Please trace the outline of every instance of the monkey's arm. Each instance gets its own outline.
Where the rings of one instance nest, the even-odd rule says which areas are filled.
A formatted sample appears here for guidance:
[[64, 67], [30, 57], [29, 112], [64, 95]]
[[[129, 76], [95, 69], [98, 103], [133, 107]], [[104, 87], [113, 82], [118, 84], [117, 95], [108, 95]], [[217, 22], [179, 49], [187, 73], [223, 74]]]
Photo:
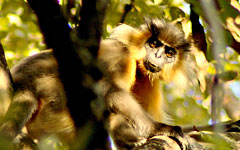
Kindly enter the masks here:
[[131, 124], [132, 128], [136, 129], [136, 134], [143, 137], [148, 137], [149, 135], [149, 133], [151, 133], [154, 131], [156, 123], [143, 109], [133, 97], [133, 96], [129, 94], [130, 93], [125, 90], [114, 86], [111, 86], [111, 88], [106, 95], [106, 98], [107, 104], [110, 110], [114, 113], [122, 115], [123, 117], [124, 118]]
[[103, 93], [107, 107], [111, 112], [110, 119], [109, 128], [112, 135], [117, 144], [125, 146], [134, 146], [141, 145], [149, 137], [153, 135], [158, 134], [158, 132], [169, 131], [173, 129], [173, 128], [160, 123], [153, 120], [150, 116], [142, 107], [134, 97], [131, 92], [131, 86], [135, 83], [136, 64], [136, 60], [132, 59], [135, 57], [131, 57], [131, 54], [126, 47], [122, 47], [121, 43], [113, 40], [104, 41], [105, 50], [100, 51], [100, 60], [102, 60], [103, 66], [106, 70], [106, 77], [103, 81], [104, 83], [103, 87], [105, 88]]
[[131, 93], [131, 87], [135, 81], [136, 65], [136, 61], [130, 50], [122, 43], [118, 41], [113, 39], [114, 40], [106, 40], [101, 43], [101, 47], [99, 53], [99, 59], [105, 74], [105, 79], [102, 80], [103, 93], [107, 107], [110, 111], [110, 121], [109, 125], [110, 132], [115, 140], [118, 141], [124, 145], [134, 145], [139, 142], [142, 142], [143, 137], [145, 139], [152, 133], [155, 128], [156, 122], [146, 113], [138, 102], [134, 98]]
[[176, 126], [170, 126], [156, 121], [151, 118], [147, 113], [128, 91], [125, 90], [112, 85], [107, 93], [105, 98], [107, 106], [111, 113], [109, 126], [110, 132], [116, 142], [120, 146], [128, 146], [133, 147], [141, 145], [146, 142], [146, 140], [154, 135], [163, 135], [176, 137], [183, 135], [180, 127]]
[[[105, 100], [107, 106], [111, 112], [122, 115], [132, 126], [133, 128], [138, 130], [138, 135], [142, 136], [147, 137], [149, 133], [153, 131], [155, 122], [143, 109], [142, 107], [136, 100], [131, 93], [131, 86], [135, 83], [136, 69], [136, 59], [135, 55], [140, 55], [135, 53], [137, 50], [132, 51], [130, 48], [123, 45], [125, 44], [114, 39], [112, 40], [108, 40], [102, 41], [99, 53], [99, 59], [102, 66], [105, 72], [106, 72], [103, 86], [105, 89], [103, 93]], [[140, 52], [144, 50], [139, 50]]]
[[145, 142], [148, 137], [155, 132], [155, 130], [157, 127], [157, 122], [154, 121], [142, 108], [133, 97], [130, 93], [125, 90], [112, 85], [107, 93], [105, 97], [106, 103], [111, 113], [110, 115], [109, 130], [115, 141], [118, 145], [124, 146], [128, 145], [129, 146], [135, 146], [140, 145]]
[[[137, 62], [143, 60], [147, 52], [144, 45], [150, 35], [149, 31], [144, 31], [136, 29], [126, 25], [121, 25], [115, 28], [109, 40], [105, 40], [101, 42], [98, 58], [101, 65], [105, 74], [105, 82], [103, 93], [107, 106], [110, 111], [110, 131], [117, 144], [128, 145], [136, 145], [140, 144], [144, 138], [145, 140], [153, 135], [162, 134], [168, 134], [173, 136], [177, 134], [181, 132], [181, 128], [179, 127], [168, 126], [164, 124], [155, 121], [138, 102], [135, 98], [135, 93], [132, 92], [132, 88], [136, 83], [136, 74], [138, 65]], [[147, 101], [149, 99], [143, 99]]]
[[16, 92], [16, 94], [14, 94], [13, 99], [8, 110], [6, 114], [1, 121], [0, 128], [0, 130], [2, 133], [10, 138], [15, 138], [17, 134], [19, 134], [26, 123], [31, 117], [33, 113], [37, 108], [37, 101], [31, 91], [27, 90], [23, 90], [23, 91]]
[[37, 98], [36, 89], [35, 79], [40, 72], [42, 73], [44, 71], [38, 66], [45, 65], [47, 64], [42, 61], [38, 61], [42, 59], [40, 59], [35, 56], [33, 56], [23, 60], [16, 65], [11, 69], [11, 73], [13, 78], [13, 88], [14, 90], [11, 102], [9, 107], [5, 115], [0, 122], [0, 131], [11, 138], [15, 138], [17, 134], [19, 134], [22, 129], [26, 124], [32, 116], [34, 112], [38, 109], [38, 102]]

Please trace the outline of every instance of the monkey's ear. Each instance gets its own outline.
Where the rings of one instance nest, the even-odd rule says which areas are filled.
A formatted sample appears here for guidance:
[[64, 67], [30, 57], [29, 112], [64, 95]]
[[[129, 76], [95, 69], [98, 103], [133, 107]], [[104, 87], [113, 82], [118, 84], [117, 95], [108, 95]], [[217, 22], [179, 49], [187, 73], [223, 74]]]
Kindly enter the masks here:
[[128, 45], [135, 46], [139, 46], [139, 47], [146, 42], [147, 38], [150, 36], [150, 32], [143, 31], [137, 28], [134, 28], [130, 26], [125, 24], [121, 24], [115, 28], [114, 29], [110, 37], [111, 39], [115, 39], [119, 41], [125, 45], [130, 46]]

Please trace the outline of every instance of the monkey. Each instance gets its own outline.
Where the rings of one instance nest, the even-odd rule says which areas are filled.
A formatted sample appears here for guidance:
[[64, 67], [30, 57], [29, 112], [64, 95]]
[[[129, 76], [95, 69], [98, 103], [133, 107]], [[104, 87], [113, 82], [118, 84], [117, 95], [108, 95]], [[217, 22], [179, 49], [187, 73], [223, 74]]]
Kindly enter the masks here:
[[[176, 86], [185, 89], [191, 85], [197, 85], [199, 76], [197, 72], [198, 69], [193, 52], [195, 49], [191, 42], [185, 38], [184, 32], [174, 24], [163, 20], [155, 19], [150, 19], [143, 25], [138, 28], [134, 28], [125, 24], [120, 25], [114, 29], [109, 39], [102, 43], [99, 52], [98, 58], [102, 64], [102, 68], [105, 68], [106, 75], [105, 90], [104, 94], [107, 107], [112, 112], [109, 118], [109, 127], [110, 133], [115, 140], [115, 144], [119, 147], [124, 147], [124, 145], [133, 146], [140, 145], [145, 142], [148, 137], [159, 134], [172, 134], [176, 136], [182, 134], [180, 129], [176, 126], [171, 126], [161, 123], [161, 115], [163, 111], [161, 107], [162, 97], [160, 87], [160, 82], [174, 82]], [[111, 48], [107, 47], [111, 44]]]
[[[147, 23], [137, 28], [124, 24], [119, 25], [114, 29], [109, 38], [101, 41], [98, 53], [98, 62], [103, 71], [104, 77], [97, 84], [101, 87], [99, 91], [104, 98], [105, 104], [110, 113], [108, 120], [108, 130], [114, 142], [119, 149], [131, 148], [140, 145], [145, 142], [149, 137], [160, 134], [169, 134], [178, 136], [182, 136], [181, 128], [177, 126], [171, 126], [161, 123], [161, 115], [162, 111], [160, 103], [162, 102], [160, 87], [160, 82], [174, 82], [181, 88], [186, 88], [190, 85], [197, 83], [197, 67], [194, 56], [191, 52], [193, 49], [191, 43], [184, 37], [184, 33], [177, 27], [173, 24], [163, 20], [155, 19], [149, 19]], [[12, 138], [16, 137], [25, 125], [29, 136], [33, 139], [39, 139], [44, 136], [53, 134], [58, 136], [63, 141], [72, 141], [76, 135], [76, 128], [66, 105], [67, 98], [58, 72], [58, 65], [52, 51], [50, 50], [26, 58], [11, 69], [15, 92], [13, 96], [12, 101], [6, 114], [0, 122], [0, 131]]]
[[58, 136], [61, 141], [66, 141], [66, 143], [70, 142], [74, 138], [76, 131], [73, 121], [70, 116], [69, 112], [66, 106], [66, 97], [63, 86], [59, 78], [57, 62], [53, 55], [52, 51], [48, 50], [35, 55], [28, 57], [21, 61], [11, 69], [11, 72], [14, 84], [13, 86], [14, 90], [14, 93], [12, 97], [12, 101], [5, 116], [2, 118], [0, 127], [2, 133], [11, 139], [17, 136], [21, 131], [24, 126], [26, 126], [28, 134], [32, 139], [39, 139], [44, 136], [51, 135], [53, 134]]

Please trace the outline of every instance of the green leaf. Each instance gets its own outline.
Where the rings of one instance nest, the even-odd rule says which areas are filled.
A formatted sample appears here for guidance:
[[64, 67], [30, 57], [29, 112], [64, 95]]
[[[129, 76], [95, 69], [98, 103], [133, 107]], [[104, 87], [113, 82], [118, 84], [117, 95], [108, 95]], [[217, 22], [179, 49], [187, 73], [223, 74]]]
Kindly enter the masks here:
[[228, 17], [232, 17], [234, 18], [238, 16], [239, 14], [239, 13], [235, 8], [231, 6], [230, 1], [226, 0], [218, 0], [219, 3], [221, 7], [220, 13], [223, 20], [225, 21], [227, 18]]
[[7, 31], [8, 29], [8, 19], [6, 18], [0, 18], [0, 31]]
[[170, 7], [169, 10], [172, 20], [174, 20], [180, 18], [185, 17], [185, 14], [180, 8], [176, 7]]
[[224, 81], [229, 81], [233, 80], [237, 78], [238, 73], [234, 71], [228, 71], [224, 72], [218, 75], [219, 78]]
[[200, 1], [194, 0], [185, 0], [185, 2], [186, 2], [193, 5], [193, 8], [195, 12], [199, 15], [203, 16], [203, 9], [202, 11], [201, 6], [199, 2]]

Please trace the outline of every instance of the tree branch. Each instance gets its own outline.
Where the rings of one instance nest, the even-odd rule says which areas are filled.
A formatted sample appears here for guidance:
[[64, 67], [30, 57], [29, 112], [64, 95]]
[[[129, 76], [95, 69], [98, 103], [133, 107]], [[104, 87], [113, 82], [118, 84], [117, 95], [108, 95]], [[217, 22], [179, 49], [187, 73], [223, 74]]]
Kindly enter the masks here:
[[131, 3], [129, 4], [125, 4], [124, 11], [124, 12], [121, 18], [120, 23], [124, 23], [125, 19], [127, 15], [131, 10], [133, 7], [134, 0], [131, 0]]
[[[100, 41], [103, 18], [104, 11], [108, 1], [93, 0], [89, 1], [83, 1], [83, 4], [81, 12], [81, 20], [79, 24], [79, 33], [77, 37], [75, 32], [70, 29], [68, 23], [64, 17], [56, 0], [28, 0], [28, 2], [36, 14], [38, 18], [40, 28], [44, 36], [47, 46], [53, 49], [54, 54], [58, 62], [59, 68], [59, 73], [65, 89], [68, 101], [67, 100], [67, 105], [77, 128], [84, 127], [91, 128], [89, 134], [84, 136], [88, 137], [88, 142], [80, 143], [79, 147], [83, 147], [85, 149], [104, 149], [107, 141], [107, 133], [104, 128], [103, 121], [98, 121], [91, 111], [90, 103], [98, 96], [93, 92], [92, 87], [95, 79], [99, 79], [100, 73], [94, 65], [96, 56]], [[92, 78], [89, 74], [98, 75]], [[90, 40], [90, 44], [85, 42]], [[91, 56], [92, 53], [94, 57]]]
[[0, 68], [2, 68], [7, 74], [10, 81], [10, 85], [12, 89], [13, 83], [13, 82], [11, 74], [9, 69], [7, 63], [5, 56], [4, 50], [1, 41], [0, 44]]
[[[224, 149], [239, 150], [240, 148], [239, 140], [240, 136], [240, 121], [236, 121], [238, 122], [233, 122], [221, 123], [209, 126], [199, 127], [195, 127], [190, 130], [190, 128], [186, 130], [185, 128], [185, 132], [183, 137], [174, 137], [165, 135], [155, 136], [149, 139], [148, 139], [146, 143], [140, 146], [133, 148], [133, 150], [205, 150], [220, 149], [218, 148]], [[222, 129], [224, 129], [224, 132], [212, 132], [215, 128], [215, 126], [221, 126]], [[209, 132], [204, 132], [204, 131], [208, 131]]]
[[195, 46], [201, 51], [205, 54], [206, 57], [207, 54], [207, 44], [206, 40], [203, 26], [200, 24], [199, 20], [199, 16], [195, 13], [193, 9], [193, 5], [191, 3], [190, 10], [191, 8], [190, 19], [192, 23], [192, 36]]
[[13, 82], [12, 77], [8, 68], [7, 62], [5, 56], [3, 47], [0, 41], [0, 119], [6, 113], [11, 101], [11, 94], [13, 91]]

